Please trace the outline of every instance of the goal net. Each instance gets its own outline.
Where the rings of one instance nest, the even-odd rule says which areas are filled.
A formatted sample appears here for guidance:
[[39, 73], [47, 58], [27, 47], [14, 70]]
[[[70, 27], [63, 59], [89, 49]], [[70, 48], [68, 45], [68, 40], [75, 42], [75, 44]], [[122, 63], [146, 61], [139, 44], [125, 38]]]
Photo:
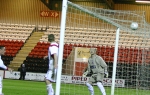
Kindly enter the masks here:
[[[118, 27], [120, 29], [119, 34], [118, 52], [117, 57], [117, 63], [115, 79], [115, 95], [147, 95], [150, 93], [149, 88], [150, 90], [150, 72], [149, 74], [150, 66], [150, 49], [149, 51], [150, 43], [150, 35], [149, 30], [150, 32], [149, 25], [145, 20], [145, 12], [141, 11], [134, 11], [112, 10], [104, 9], [85, 6], [75, 4], [69, 1], [68, 3], [65, 32], [63, 59], [64, 59], [63, 63], [61, 84], [60, 95], [90, 95], [89, 91], [85, 84], [89, 79], [89, 77], [82, 77], [82, 75], [87, 66], [88, 58], [90, 57], [89, 48], [97, 48], [97, 54], [102, 57], [108, 66], [109, 78], [104, 78], [103, 82], [102, 82], [106, 91], [107, 95], [111, 95], [112, 78], [113, 70], [114, 58], [116, 39], [116, 32]], [[97, 86], [93, 84], [95, 95], [101, 95], [101, 93]], [[133, 30], [130, 24], [134, 22], [138, 23], [138, 28]], [[53, 31], [54, 34], [56, 34], [56, 40], [58, 41], [60, 36], [58, 31]]]

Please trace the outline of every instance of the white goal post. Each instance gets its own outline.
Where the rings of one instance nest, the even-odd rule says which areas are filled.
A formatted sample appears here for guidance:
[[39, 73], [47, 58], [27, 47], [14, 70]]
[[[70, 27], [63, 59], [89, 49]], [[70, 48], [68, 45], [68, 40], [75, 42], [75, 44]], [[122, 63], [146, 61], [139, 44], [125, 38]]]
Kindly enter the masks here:
[[[58, 68], [56, 85], [55, 94], [57, 95], [61, 95], [61, 85], [63, 84], [63, 88], [67, 87], [66, 83], [61, 83], [62, 76], [69, 79], [74, 76], [78, 77], [77, 79], [78, 81], [79, 77], [81, 82], [83, 78], [80, 78], [81, 71], [76, 75], [76, 71], [80, 69], [87, 62], [80, 62], [84, 60], [80, 60], [79, 63], [81, 67], [76, 67], [75, 56], [73, 56], [73, 52], [74, 54], [76, 50], [69, 47], [82, 47], [86, 48], [95, 47], [99, 50], [99, 55], [103, 57], [103, 59], [107, 62], [109, 69], [110, 78], [112, 78], [112, 82], [111, 89], [106, 86], [106, 92], [110, 95], [119, 95], [120, 91], [125, 91], [117, 87], [115, 88], [116, 83], [116, 79], [121, 79], [125, 80], [125, 88], [127, 88], [127, 91], [133, 88], [137, 95], [141, 95], [146, 93], [139, 90], [140, 89], [145, 89], [143, 90], [149, 89], [147, 83], [149, 83], [150, 75], [146, 72], [149, 68], [150, 57], [147, 55], [150, 54], [149, 47], [150, 46], [149, 41], [149, 37], [150, 35], [149, 30], [149, 25], [145, 20], [145, 12], [141, 11], [133, 11], [111, 10], [91, 7], [75, 4], [66, 0], [63, 0], [62, 11], [60, 30], [60, 33], [57, 33], [60, 35], [59, 44]], [[64, 50], [71, 52], [66, 58], [66, 66], [67, 67], [63, 68], [62, 64], [62, 60], [64, 52]], [[75, 88], [75, 86], [79, 86], [74, 83], [70, 83], [69, 94], [66, 95], [77, 95], [71, 93]], [[131, 29], [130, 25], [134, 22], [138, 23], [138, 29]], [[62, 69], [64, 69], [66, 73], [62, 74]], [[82, 83], [80, 87], [85, 90]], [[64, 47], [64, 44], [67, 44], [67, 48]], [[83, 58], [89, 59], [85, 55]], [[129, 95], [127, 93], [121, 95]], [[83, 95], [84, 92], [81, 92], [82, 94]], [[142, 71], [145, 70], [146, 68], [146, 71]]]

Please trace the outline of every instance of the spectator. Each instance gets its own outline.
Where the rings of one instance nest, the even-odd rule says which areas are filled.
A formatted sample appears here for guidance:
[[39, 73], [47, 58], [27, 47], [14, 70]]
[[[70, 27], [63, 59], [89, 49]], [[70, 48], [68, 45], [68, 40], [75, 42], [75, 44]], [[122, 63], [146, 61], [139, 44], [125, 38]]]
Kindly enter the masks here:
[[24, 81], [25, 79], [26, 73], [26, 69], [25, 64], [21, 64], [20, 68], [19, 69], [20, 73], [20, 77], [19, 80], [23, 79]]

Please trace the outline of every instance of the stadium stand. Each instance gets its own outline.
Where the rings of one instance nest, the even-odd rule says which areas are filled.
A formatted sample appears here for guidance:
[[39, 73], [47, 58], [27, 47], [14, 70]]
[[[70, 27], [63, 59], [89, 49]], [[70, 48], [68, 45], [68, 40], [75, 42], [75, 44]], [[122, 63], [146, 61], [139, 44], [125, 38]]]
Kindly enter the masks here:
[[[74, 47], [94, 47], [98, 49], [98, 55], [102, 56], [105, 61], [109, 64], [110, 69], [111, 69], [113, 60], [114, 48], [113, 46], [115, 42], [115, 31], [113, 30], [97, 30], [91, 29], [90, 31], [86, 32], [85, 33], [86, 29], [79, 29], [81, 28], [75, 29], [67, 29], [66, 27], [65, 37], [64, 48], [63, 59], [66, 60], [69, 55]], [[128, 63], [133, 64], [136, 62], [137, 62], [141, 63], [142, 61], [141, 57], [142, 51], [136, 51], [139, 50], [135, 48], [135, 44], [137, 41], [136, 35], [135, 37], [131, 37], [134, 35], [125, 32], [121, 32], [121, 37], [127, 37], [131, 39], [121, 41], [122, 47], [119, 47], [118, 60], [119, 63]], [[56, 38], [56, 41], [59, 42], [60, 32], [59, 34], [60, 28], [61, 27], [51, 26], [50, 26], [41, 38], [37, 44], [31, 51], [28, 56], [28, 57], [32, 57], [32, 60], [36, 60], [38, 57], [39, 59], [41, 58], [40, 62], [44, 62], [42, 64], [38, 64], [39, 67], [46, 63], [46, 62], [41, 61], [43, 60], [42, 58], [47, 54], [47, 50], [50, 43], [46, 42], [48, 41], [48, 34], [54, 34]], [[40, 68], [35, 70], [34, 67], [30, 67], [28, 68], [34, 71], [39, 72], [40, 72]], [[138, 39], [139, 43], [141, 41], [142, 43], [142, 38]], [[30, 63], [34, 64], [34, 61]], [[122, 52], [122, 51], [126, 51], [127, 52]], [[26, 63], [29, 64], [30, 62]], [[42, 68], [45, 69], [45, 68], [46, 67]], [[137, 44], [140, 45], [142, 44]], [[131, 46], [133, 45], [134, 47]], [[111, 71], [110, 73], [112, 73]], [[130, 43], [132, 44], [129, 44]], [[27, 61], [27, 58], [26, 59]], [[36, 59], [33, 59], [34, 58]]]
[[28, 39], [35, 28], [35, 25], [30, 25], [14, 24], [4, 23], [0, 23], [0, 45], [4, 45], [6, 48], [6, 52], [4, 56], [2, 56], [2, 58], [4, 61], [5, 65], [11, 65], [10, 63], [14, 61], [12, 60], [14, 60], [16, 56], [22, 48], [26, 42], [27, 38]]
[[[20, 59], [20, 62], [25, 63], [27, 68], [28, 73], [29, 72], [40, 72], [45, 73], [47, 70], [48, 60], [43, 60], [43, 56], [47, 55], [49, 43], [47, 38], [48, 34], [54, 34], [56, 38], [56, 41], [59, 42], [60, 32], [60, 27], [54, 26], [49, 26], [49, 28], [42, 28], [42, 26], [37, 30], [42, 30], [42, 32], [38, 32], [32, 33], [34, 28], [33, 27], [31, 32], [31, 28], [32, 26], [31, 24], [30, 28], [24, 29], [26, 28], [20, 29], [21, 26], [16, 25], [10, 26], [3, 24], [2, 26], [0, 23], [0, 45], [4, 45], [8, 48], [4, 57], [3, 55], [3, 59], [6, 64], [9, 65], [10, 63], [14, 65], [19, 66], [18, 63], [21, 64], [15, 60]], [[66, 28], [64, 44], [63, 61], [64, 63], [67, 59], [71, 52], [74, 47], [92, 47], [97, 48], [97, 54], [103, 57], [103, 59], [107, 62], [108, 66], [109, 76], [110, 78], [112, 74], [113, 67], [115, 36], [116, 35], [114, 30], [107, 30], [103, 29], [99, 30], [97, 29], [93, 29], [86, 31], [86, 29], [74, 28]], [[135, 81], [136, 76], [132, 76], [126, 77], [128, 75], [135, 75], [137, 74], [136, 70], [137, 65], [141, 65], [143, 56], [145, 56], [145, 61], [148, 65], [150, 61], [150, 55], [149, 57], [150, 51], [146, 48], [144, 49], [139, 47], [143, 45], [143, 40], [141, 37], [133, 36], [133, 35], [126, 32], [121, 31], [120, 34], [121, 39], [124, 39], [119, 41], [120, 46], [118, 51], [117, 70], [116, 75], [117, 73], [117, 78], [122, 78], [126, 80], [126, 84], [124, 85], [129, 85], [133, 86]], [[23, 56], [23, 58], [17, 57], [19, 56]], [[27, 28], [30, 25], [26, 25]], [[32, 40], [36, 38], [36, 41]], [[5, 28], [8, 27], [10, 28]], [[135, 64], [138, 63], [140, 64]]]

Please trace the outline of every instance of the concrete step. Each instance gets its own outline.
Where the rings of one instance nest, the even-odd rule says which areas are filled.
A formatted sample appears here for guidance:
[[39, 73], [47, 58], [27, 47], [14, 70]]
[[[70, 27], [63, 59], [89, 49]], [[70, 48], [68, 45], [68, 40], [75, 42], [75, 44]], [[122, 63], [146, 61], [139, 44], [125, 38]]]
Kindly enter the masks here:
[[24, 54], [26, 53], [23, 54], [19, 53], [19, 55], [18, 53], [14, 59], [15, 60], [20, 58], [24, 58], [24, 57], [28, 56], [28, 53]]
[[37, 43], [38, 42], [33, 42], [36, 44], [31, 44], [27, 43], [29, 44], [24, 44], [24, 47], [34, 47]]
[[38, 42], [40, 38], [36, 39], [32, 40], [34, 39], [30, 40], [25, 41], [28, 42], [25, 44], [36, 43]]
[[42, 37], [42, 35], [36, 35], [38, 36], [33, 36], [28, 39], [34, 40], [35, 39], [36, 40]]
[[41, 36], [45, 33], [39, 34], [40, 33], [35, 33], [31, 35], [33, 36], [31, 37]]
[[45, 32], [33, 32], [33, 33], [29, 38], [21, 49], [18, 53], [14, 59], [11, 63], [10, 66], [13, 66], [11, 67], [16, 68], [16, 71], [18, 69], [23, 62], [34, 47], [34, 45], [35, 47], [37, 43], [38, 43], [40, 38], [41, 38], [44, 33]]
[[21, 50], [19, 54], [29, 54], [27, 53], [31, 52], [32, 48], [31, 50], [27, 49], [22, 49], [24, 50]]
[[29, 50], [33, 49], [33, 47], [22, 47], [22, 50]]
[[24, 55], [28, 55], [27, 49], [25, 52], [25, 50], [23, 51], [19, 51], [21, 52], [17, 54], [16, 57]]
[[[37, 40], [28, 40], [26, 44], [35, 44], [36, 45], [40, 38], [37, 39]], [[38, 41], [37, 40], [38, 40]]]
[[13, 60], [14, 64], [16, 62], [22, 62], [26, 59], [24, 58], [17, 58]]
[[14, 61], [10, 64], [16, 65], [17, 64], [22, 64], [24, 62], [20, 61]]

